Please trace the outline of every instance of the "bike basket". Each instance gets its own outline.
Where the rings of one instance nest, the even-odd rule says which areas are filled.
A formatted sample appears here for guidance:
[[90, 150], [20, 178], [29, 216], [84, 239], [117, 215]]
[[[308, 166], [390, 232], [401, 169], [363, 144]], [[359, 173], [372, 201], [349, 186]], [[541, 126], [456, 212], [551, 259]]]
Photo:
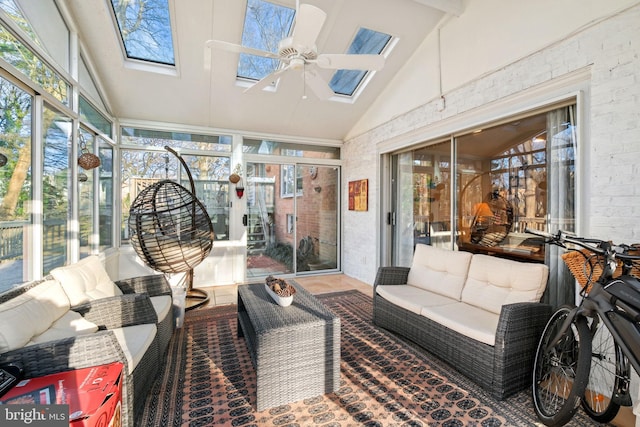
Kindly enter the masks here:
[[[593, 253], [585, 249], [572, 251], [566, 253], [561, 256], [563, 260], [579, 284], [583, 287], [589, 282], [589, 285], [586, 290], [588, 292], [591, 287], [591, 282], [597, 281], [601, 276], [603, 271], [600, 259]], [[640, 267], [636, 262], [630, 273], [636, 277], [640, 277]], [[622, 273], [622, 264], [620, 262], [613, 274], [613, 277], [619, 277]]]

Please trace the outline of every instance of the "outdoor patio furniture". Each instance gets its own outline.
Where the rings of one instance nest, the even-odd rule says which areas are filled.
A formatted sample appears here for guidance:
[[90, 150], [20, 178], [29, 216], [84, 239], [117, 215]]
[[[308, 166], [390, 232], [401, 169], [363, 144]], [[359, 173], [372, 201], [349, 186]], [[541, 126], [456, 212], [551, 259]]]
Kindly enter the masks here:
[[539, 302], [546, 287], [549, 269], [543, 264], [518, 262], [479, 254], [473, 255], [467, 252], [446, 250], [417, 244], [412, 267], [381, 267], [374, 283], [374, 305], [373, 320], [375, 324], [411, 340], [443, 360], [487, 390], [497, 399], [503, 399], [521, 390], [531, 383], [531, 373], [536, 346], [540, 335], [551, 313], [551, 306]]
[[256, 371], [257, 393], [257, 410], [261, 411], [265, 409], [332, 392], [339, 388], [340, 376], [340, 319], [330, 311], [311, 294], [296, 283], [291, 283], [297, 290], [291, 306], [281, 307], [269, 296], [263, 283], [238, 286], [238, 335], [244, 336]]

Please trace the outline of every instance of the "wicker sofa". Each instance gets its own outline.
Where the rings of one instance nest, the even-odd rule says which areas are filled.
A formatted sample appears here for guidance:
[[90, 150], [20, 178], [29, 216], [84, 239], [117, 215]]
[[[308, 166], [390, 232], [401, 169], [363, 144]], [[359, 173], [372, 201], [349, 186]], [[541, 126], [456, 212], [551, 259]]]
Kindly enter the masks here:
[[551, 306], [539, 302], [547, 283], [548, 269], [545, 265], [525, 263], [459, 251], [450, 251], [417, 244], [411, 267], [380, 267], [374, 283], [374, 304], [373, 319], [375, 324], [411, 340], [446, 362], [490, 392], [494, 397], [500, 400], [530, 385], [532, 364], [538, 339], [551, 313]]
[[97, 257], [87, 257], [78, 263], [56, 269], [44, 279], [20, 285], [0, 295], [0, 365], [18, 363], [24, 368], [24, 377], [29, 378], [105, 364], [118, 361], [124, 363], [122, 414], [123, 425], [134, 426], [143, 409], [150, 389], [162, 364], [175, 324], [172, 308], [171, 288], [163, 275], [144, 276], [112, 282]]

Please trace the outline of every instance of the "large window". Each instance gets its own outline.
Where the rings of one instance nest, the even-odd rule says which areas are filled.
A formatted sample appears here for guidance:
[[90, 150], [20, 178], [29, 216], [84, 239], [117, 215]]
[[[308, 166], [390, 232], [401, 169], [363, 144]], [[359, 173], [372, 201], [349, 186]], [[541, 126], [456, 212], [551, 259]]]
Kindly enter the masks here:
[[128, 148], [121, 149], [122, 184], [121, 188], [122, 202], [122, 240], [129, 240], [128, 220], [130, 206], [140, 192], [148, 186], [165, 179], [177, 181], [190, 191], [190, 184], [188, 174], [177, 157], [163, 147], [169, 147], [178, 152], [187, 165], [194, 182], [197, 197], [205, 206], [213, 224], [216, 240], [229, 240], [229, 188], [231, 136], [206, 135], [124, 127], [121, 130], [121, 140]]

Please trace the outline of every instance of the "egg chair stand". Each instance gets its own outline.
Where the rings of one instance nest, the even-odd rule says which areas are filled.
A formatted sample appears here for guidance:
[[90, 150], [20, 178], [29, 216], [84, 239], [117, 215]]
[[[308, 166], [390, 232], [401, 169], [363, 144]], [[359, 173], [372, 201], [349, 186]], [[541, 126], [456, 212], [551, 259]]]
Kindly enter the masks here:
[[210, 300], [208, 294], [202, 290], [193, 288], [194, 268], [208, 256], [213, 246], [214, 234], [213, 226], [205, 207], [196, 197], [195, 185], [190, 170], [180, 155], [168, 146], [164, 148], [177, 157], [186, 171], [190, 182], [191, 191], [176, 182], [167, 179], [152, 184], [139, 193], [131, 206], [129, 219], [130, 239], [133, 248], [146, 265], [155, 270], [165, 273], [175, 273], [186, 272], [186, 299], [195, 301], [184, 308], [190, 310], [205, 304]]

